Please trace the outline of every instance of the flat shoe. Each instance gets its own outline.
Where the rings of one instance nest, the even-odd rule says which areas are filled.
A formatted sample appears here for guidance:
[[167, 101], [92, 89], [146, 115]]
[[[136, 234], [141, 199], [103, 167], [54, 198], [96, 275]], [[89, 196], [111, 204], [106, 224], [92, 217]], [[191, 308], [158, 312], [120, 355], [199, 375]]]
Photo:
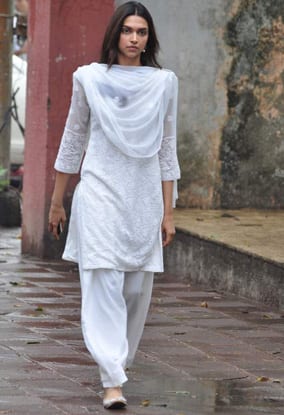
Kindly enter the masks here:
[[103, 405], [105, 409], [122, 409], [126, 407], [127, 405], [127, 401], [122, 395], [121, 397], [109, 399], [104, 399], [103, 401]]

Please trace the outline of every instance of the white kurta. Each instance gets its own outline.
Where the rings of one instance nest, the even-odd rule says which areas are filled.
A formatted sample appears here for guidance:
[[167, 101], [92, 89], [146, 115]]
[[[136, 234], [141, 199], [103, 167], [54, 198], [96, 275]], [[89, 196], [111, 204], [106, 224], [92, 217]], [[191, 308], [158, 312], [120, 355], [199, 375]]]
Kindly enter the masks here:
[[[177, 84], [175, 75], [170, 71], [144, 67], [122, 67], [117, 64], [107, 71], [106, 65], [93, 64], [76, 70], [73, 79], [73, 92], [71, 105], [55, 166], [56, 171], [73, 174], [79, 171], [84, 152], [86, 152], [81, 168], [81, 179], [74, 193], [68, 233], [63, 259], [80, 263], [82, 269], [91, 269], [102, 268], [129, 271], [141, 270], [155, 272], [163, 272], [161, 224], [163, 214], [162, 181], [176, 180], [181, 176], [176, 154], [176, 108]], [[145, 143], [149, 146], [144, 150], [139, 143], [143, 138], [143, 125], [137, 125], [137, 140], [135, 144], [135, 132], [130, 129], [135, 123], [131, 124], [131, 95], [126, 103], [112, 89], [106, 100], [111, 100], [110, 113], [114, 113], [118, 120], [129, 115], [129, 129], [126, 122], [123, 127], [126, 132], [117, 144], [114, 133], [119, 125], [107, 125], [109, 116], [108, 112], [101, 114], [101, 107], [96, 111], [95, 105], [100, 96], [95, 96], [96, 92], [91, 89], [92, 77], [101, 85], [100, 76], [107, 72], [108, 80], [116, 79], [117, 70], [127, 84], [131, 84], [131, 94], [135, 85], [140, 94], [150, 77], [159, 88], [160, 101], [167, 105], [161, 105], [158, 112], [152, 107], [150, 99], [143, 121], [149, 130]], [[152, 113], [160, 130], [151, 131], [151, 123], [147, 124], [147, 117], [151, 118]], [[134, 137], [134, 147], [127, 149], [127, 141]], [[142, 114], [145, 109], [145, 103], [140, 102]], [[155, 143], [151, 145], [151, 133], [155, 139]], [[136, 112], [139, 111], [139, 94], [138, 98]], [[153, 100], [156, 108], [157, 103]]]

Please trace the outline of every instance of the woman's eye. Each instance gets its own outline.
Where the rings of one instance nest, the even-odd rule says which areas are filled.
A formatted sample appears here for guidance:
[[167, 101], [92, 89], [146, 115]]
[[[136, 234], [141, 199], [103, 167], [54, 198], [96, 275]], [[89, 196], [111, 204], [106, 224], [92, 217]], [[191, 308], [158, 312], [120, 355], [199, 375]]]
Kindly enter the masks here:
[[122, 27], [121, 33], [126, 34], [130, 33], [129, 32], [129, 29], [125, 27]]
[[147, 35], [147, 31], [145, 30], [141, 30], [137, 33], [141, 36], [146, 36]]

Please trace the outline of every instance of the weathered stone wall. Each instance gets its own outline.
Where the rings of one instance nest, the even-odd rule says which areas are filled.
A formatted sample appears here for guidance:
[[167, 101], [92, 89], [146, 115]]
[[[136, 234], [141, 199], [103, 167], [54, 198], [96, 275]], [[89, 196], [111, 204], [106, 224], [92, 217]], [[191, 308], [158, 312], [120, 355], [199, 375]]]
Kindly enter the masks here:
[[[180, 89], [179, 98], [178, 143], [179, 155], [182, 171], [182, 178], [179, 185], [179, 205], [189, 207], [213, 208], [217, 207], [234, 208], [244, 207], [275, 208], [284, 207], [284, 192], [282, 191], [284, 178], [284, 147], [283, 134], [284, 130], [283, 101], [284, 61], [283, 57], [284, 45], [284, 0], [277, 0], [141, 0], [152, 13], [157, 29], [162, 48], [160, 59], [164, 66], [174, 70], [179, 78]], [[116, 0], [117, 5], [126, 1]]]
[[283, 138], [284, 126], [284, 61], [283, 57], [284, 47], [284, 0], [242, 0], [237, 11], [228, 24], [225, 36], [226, 43], [232, 49], [233, 59], [230, 72], [227, 79], [229, 116], [224, 127], [221, 143], [222, 179], [221, 194], [221, 205], [225, 207], [243, 207], [276, 208], [284, 206], [284, 142]]

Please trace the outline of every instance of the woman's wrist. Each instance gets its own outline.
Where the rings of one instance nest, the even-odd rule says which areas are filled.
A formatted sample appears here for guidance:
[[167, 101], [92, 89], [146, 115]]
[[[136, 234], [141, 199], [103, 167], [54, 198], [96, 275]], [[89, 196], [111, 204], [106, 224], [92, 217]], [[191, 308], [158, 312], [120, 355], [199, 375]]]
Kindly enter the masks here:
[[63, 202], [62, 202], [55, 200], [51, 200], [51, 206], [57, 208], [62, 208], [63, 206]]
[[173, 211], [166, 211], [168, 212], [164, 212], [164, 218], [173, 219], [174, 215], [173, 216]]

